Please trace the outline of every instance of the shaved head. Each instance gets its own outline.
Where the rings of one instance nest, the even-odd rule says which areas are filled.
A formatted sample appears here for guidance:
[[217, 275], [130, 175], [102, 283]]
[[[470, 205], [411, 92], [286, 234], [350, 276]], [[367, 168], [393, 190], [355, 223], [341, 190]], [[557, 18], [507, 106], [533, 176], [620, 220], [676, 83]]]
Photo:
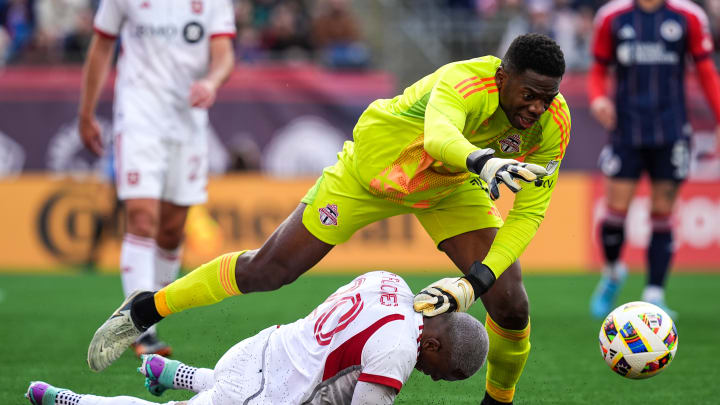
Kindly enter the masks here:
[[468, 378], [478, 371], [484, 363], [487, 356], [489, 344], [487, 332], [480, 321], [466, 313], [451, 312], [432, 317], [424, 317], [424, 328], [421, 343], [421, 351], [416, 368], [436, 380], [460, 380]]

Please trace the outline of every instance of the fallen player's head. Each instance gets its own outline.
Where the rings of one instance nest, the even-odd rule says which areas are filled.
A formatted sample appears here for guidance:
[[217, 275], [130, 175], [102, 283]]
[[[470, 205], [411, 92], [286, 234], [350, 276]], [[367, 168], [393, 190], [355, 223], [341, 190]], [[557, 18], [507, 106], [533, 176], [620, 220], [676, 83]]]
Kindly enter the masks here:
[[533, 126], [549, 106], [559, 91], [559, 86], [565, 71], [565, 64], [563, 52], [557, 43], [549, 37], [539, 34], [525, 34], [516, 38], [509, 47], [496, 73], [496, 82], [499, 92], [500, 105], [513, 127], [520, 129], [527, 129]]
[[420, 351], [415, 368], [436, 380], [456, 381], [468, 378], [478, 371], [486, 359], [489, 345], [487, 332], [481, 322], [467, 313], [451, 312], [432, 317], [424, 317], [424, 324], [420, 347]]

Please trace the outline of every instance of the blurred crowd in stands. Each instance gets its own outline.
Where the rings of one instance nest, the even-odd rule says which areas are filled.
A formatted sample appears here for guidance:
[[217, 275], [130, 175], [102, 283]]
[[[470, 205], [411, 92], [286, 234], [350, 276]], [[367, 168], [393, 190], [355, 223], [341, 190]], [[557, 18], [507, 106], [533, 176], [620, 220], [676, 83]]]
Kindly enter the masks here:
[[[234, 0], [238, 33], [235, 43], [239, 63], [278, 63], [311, 62], [337, 69], [360, 69], [371, 65], [371, 52], [355, 8], [368, 6], [373, 2], [366, 0]], [[0, 64], [20, 64], [81, 63], [93, 32], [92, 25], [93, 15], [101, 0], [0, 0]], [[504, 29], [486, 33], [498, 48], [484, 52], [502, 55], [514, 36], [526, 32], [539, 32], [548, 34], [557, 40], [565, 51], [568, 67], [573, 70], [586, 70], [590, 62], [589, 51], [593, 19], [596, 11], [605, 1], [601, 0], [434, 0], [432, 6], [450, 11], [479, 25], [491, 21]], [[720, 46], [720, 0], [702, 0], [698, 2], [708, 14], [716, 43]], [[388, 1], [375, 1], [380, 5], [387, 5]]]
[[[234, 0], [237, 28], [236, 49], [238, 61], [248, 63], [275, 61], [316, 61], [334, 68], [362, 68], [369, 64], [369, 52], [363, 41], [357, 18], [351, 10], [350, 0]], [[93, 33], [93, 16], [101, 0], [0, 0], [0, 65], [7, 63], [42, 64], [53, 63], [79, 63], [83, 61], [85, 52]]]

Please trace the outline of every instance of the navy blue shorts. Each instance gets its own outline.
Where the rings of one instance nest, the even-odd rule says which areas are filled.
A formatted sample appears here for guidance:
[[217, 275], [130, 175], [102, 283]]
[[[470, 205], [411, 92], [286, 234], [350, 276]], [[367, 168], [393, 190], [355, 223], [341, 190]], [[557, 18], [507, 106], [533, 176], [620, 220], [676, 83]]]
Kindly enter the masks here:
[[606, 145], [600, 153], [598, 163], [601, 170], [607, 177], [621, 179], [639, 179], [643, 172], [647, 172], [651, 180], [672, 180], [681, 182], [688, 177], [690, 165], [690, 157], [689, 140], [681, 139], [672, 144], [659, 146], [646, 146], [638, 147], [614, 144]]

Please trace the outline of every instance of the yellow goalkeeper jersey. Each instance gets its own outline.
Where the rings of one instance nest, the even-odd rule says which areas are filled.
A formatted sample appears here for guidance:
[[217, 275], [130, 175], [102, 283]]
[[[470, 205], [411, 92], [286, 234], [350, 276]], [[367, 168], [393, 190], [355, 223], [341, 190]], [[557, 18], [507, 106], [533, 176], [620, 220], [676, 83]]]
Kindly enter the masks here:
[[499, 104], [498, 91], [494, 77], [501, 60], [491, 55], [447, 64], [410, 86], [400, 95], [392, 99], [383, 99], [374, 101], [361, 116], [354, 130], [353, 158], [350, 166], [361, 183], [374, 195], [411, 207], [428, 208], [441, 199], [447, 197], [461, 184], [474, 175], [467, 171], [466, 158], [470, 153], [480, 148], [493, 148], [497, 157], [511, 158], [545, 167], [552, 174], [532, 185], [527, 184], [517, 193], [513, 207], [498, 234], [485, 263], [498, 274], [517, 259], [534, 235], [547, 209], [556, 181], [559, 167], [569, 141], [571, 122], [568, 107], [562, 95], [556, 96], [549, 108], [533, 126], [525, 130], [513, 128]]

